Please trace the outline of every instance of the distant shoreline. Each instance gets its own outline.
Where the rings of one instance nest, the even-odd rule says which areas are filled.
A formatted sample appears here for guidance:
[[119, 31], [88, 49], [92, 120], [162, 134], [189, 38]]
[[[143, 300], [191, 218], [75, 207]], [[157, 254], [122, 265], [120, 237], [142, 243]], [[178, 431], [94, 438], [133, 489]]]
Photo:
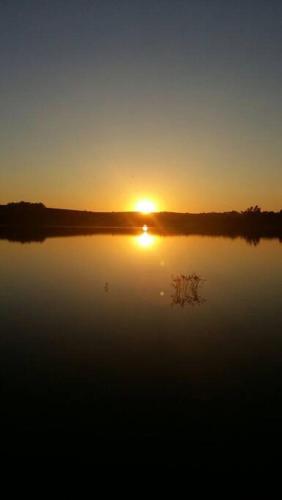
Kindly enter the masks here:
[[94, 212], [47, 208], [42, 204], [32, 204], [23, 202], [6, 205], [0, 205], [0, 238], [15, 241], [44, 241], [47, 237], [87, 234], [109, 233], [116, 234], [130, 234], [139, 233], [144, 224], [150, 227], [150, 231], [161, 235], [187, 235], [191, 234], [225, 236], [233, 238], [241, 236], [247, 240], [254, 241], [260, 238], [277, 238], [282, 241], [282, 212], [263, 212], [257, 207], [241, 212], [207, 213], [198, 214], [167, 212], [152, 213], [147, 215], [135, 212]]

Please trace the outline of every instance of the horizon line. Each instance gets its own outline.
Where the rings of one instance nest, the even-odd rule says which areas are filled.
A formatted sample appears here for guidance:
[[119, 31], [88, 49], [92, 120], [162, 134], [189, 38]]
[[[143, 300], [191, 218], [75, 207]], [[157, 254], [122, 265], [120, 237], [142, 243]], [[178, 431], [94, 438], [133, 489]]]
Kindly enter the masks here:
[[24, 205], [34, 207], [45, 209], [54, 210], [61, 210], [79, 212], [84, 212], [110, 214], [122, 213], [127, 214], [138, 214], [149, 217], [155, 214], [173, 214], [194, 215], [217, 214], [242, 214], [253, 209], [258, 209], [257, 213], [281, 213], [282, 209], [276, 211], [274, 210], [264, 210], [257, 205], [250, 206], [243, 210], [236, 210], [234, 209], [222, 211], [215, 211], [217, 210], [198, 212], [179, 211], [169, 210], [158, 210], [146, 213], [136, 210], [102, 210], [66, 208], [50, 206], [46, 206], [43, 202], [30, 202], [21, 200], [16, 202], [8, 202], [4, 204], [0, 204], [0, 207], [19, 206]]

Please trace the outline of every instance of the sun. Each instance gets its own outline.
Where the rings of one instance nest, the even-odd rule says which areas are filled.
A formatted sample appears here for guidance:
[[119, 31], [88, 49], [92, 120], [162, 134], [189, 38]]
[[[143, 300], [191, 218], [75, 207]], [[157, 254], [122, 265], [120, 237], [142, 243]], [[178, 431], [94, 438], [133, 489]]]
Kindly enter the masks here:
[[148, 199], [141, 199], [143, 200], [139, 200], [136, 204], [136, 210], [144, 214], [149, 214], [155, 211], [156, 209], [155, 203], [152, 201]]

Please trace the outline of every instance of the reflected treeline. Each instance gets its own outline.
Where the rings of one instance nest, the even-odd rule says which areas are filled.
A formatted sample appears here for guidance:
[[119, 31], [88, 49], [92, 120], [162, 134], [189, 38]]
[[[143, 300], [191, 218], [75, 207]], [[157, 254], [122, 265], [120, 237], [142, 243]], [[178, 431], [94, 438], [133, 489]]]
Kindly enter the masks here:
[[205, 280], [201, 277], [195, 273], [193, 274], [181, 274], [177, 276], [172, 278], [173, 293], [171, 296], [172, 301], [171, 304], [174, 305], [179, 305], [183, 308], [186, 304], [191, 306], [203, 304], [206, 300], [200, 295], [200, 289], [203, 284]]
[[[85, 236], [101, 234], [116, 235], [140, 235], [140, 227], [70, 227], [66, 226], [60, 227], [42, 227], [24, 226], [0, 226], [0, 239], [8, 240], [12, 242], [29, 243], [35, 242], [42, 243], [49, 238], [62, 237]], [[204, 236], [218, 236], [232, 239], [241, 238], [245, 240], [248, 244], [255, 246], [259, 244], [262, 239], [277, 239], [281, 244], [282, 240], [282, 235], [273, 233], [271, 231], [265, 232], [256, 232], [252, 231], [248, 232], [237, 232], [227, 231], [194, 229], [189, 231], [180, 228], [168, 229], [149, 227], [151, 235], [170, 236], [191, 236], [195, 235]]]
[[[247, 236], [244, 238], [247, 243], [252, 246], [256, 246], [259, 245], [261, 238], [257, 237], [249, 237]], [[282, 241], [281, 238], [279, 239], [280, 243]]]
[[10, 227], [0, 227], [0, 238], [11, 242], [28, 243], [42, 243], [49, 238], [63, 237], [86, 236], [102, 234], [111, 235], [140, 235], [140, 228], [99, 228], [61, 227], [18, 227], [14, 226]]

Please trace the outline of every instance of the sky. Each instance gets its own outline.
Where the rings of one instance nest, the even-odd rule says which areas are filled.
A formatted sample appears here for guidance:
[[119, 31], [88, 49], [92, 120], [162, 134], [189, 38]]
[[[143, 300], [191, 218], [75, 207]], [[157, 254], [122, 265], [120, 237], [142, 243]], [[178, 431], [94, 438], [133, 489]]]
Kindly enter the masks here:
[[268, 0], [0, 0], [0, 203], [23, 200], [43, 202], [46, 206], [96, 210], [131, 210], [138, 199], [147, 198], [154, 200], [158, 209], [190, 212], [240, 210], [256, 204], [267, 210], [281, 210], [282, 201], [282, 1]]

